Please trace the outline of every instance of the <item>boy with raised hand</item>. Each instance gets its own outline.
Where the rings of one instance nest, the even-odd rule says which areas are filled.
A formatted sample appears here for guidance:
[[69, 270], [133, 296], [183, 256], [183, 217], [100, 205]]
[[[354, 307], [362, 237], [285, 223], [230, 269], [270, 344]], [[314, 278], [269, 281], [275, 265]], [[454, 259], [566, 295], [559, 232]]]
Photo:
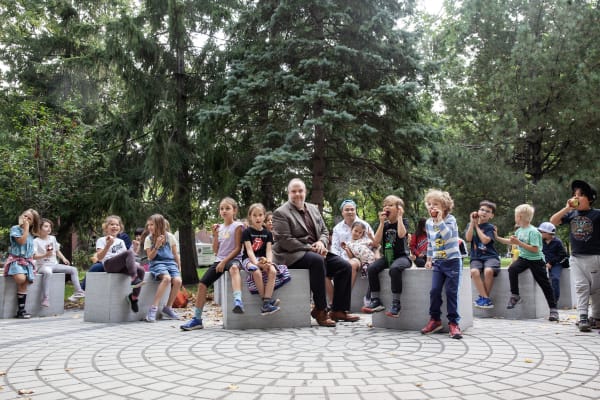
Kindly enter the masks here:
[[547, 301], [550, 310], [549, 317], [549, 321], [558, 321], [559, 317], [551, 285], [546, 272], [545, 261], [542, 251], [543, 246], [542, 235], [531, 223], [534, 213], [534, 208], [528, 204], [521, 204], [515, 208], [515, 223], [518, 227], [514, 235], [507, 238], [496, 236], [497, 241], [504, 244], [517, 245], [519, 250], [519, 257], [508, 267], [511, 296], [506, 309], [512, 309], [522, 301], [520, 295], [519, 288], [518, 275], [528, 269], [530, 270], [536, 283], [540, 286]]
[[[577, 295], [577, 308], [579, 315], [579, 330], [583, 332], [589, 332], [592, 326], [598, 327], [598, 320], [600, 320], [600, 210], [591, 207], [597, 196], [596, 189], [585, 181], [576, 180], [571, 183], [572, 197], [567, 202], [565, 206], [551, 217], [550, 222], [556, 225], [569, 223], [570, 233], [571, 252], [570, 263]], [[591, 311], [592, 317], [588, 318], [588, 313], [590, 297], [592, 302]]]
[[[472, 212], [470, 216], [470, 222], [465, 233], [465, 240], [470, 243], [470, 267], [471, 279], [479, 294], [478, 298], [474, 303], [475, 307], [486, 309], [495, 307], [490, 297], [490, 295], [495, 278], [498, 274], [501, 266], [499, 255], [494, 246], [495, 240], [495, 226], [489, 222], [494, 216], [496, 204], [487, 200], [484, 200], [480, 202], [478, 211]], [[480, 278], [483, 271], [484, 279]]]

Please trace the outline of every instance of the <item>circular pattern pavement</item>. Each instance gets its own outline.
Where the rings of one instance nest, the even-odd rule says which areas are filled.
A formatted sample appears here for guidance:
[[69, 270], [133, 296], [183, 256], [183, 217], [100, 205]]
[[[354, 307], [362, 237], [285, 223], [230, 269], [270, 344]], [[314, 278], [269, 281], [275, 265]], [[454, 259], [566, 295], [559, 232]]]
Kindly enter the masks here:
[[478, 399], [600, 399], [600, 336], [597, 331], [584, 334], [578, 332], [569, 316], [563, 313], [559, 324], [541, 320], [514, 321], [491, 319], [475, 319], [474, 326], [466, 331], [463, 340], [454, 340], [443, 334], [425, 336], [415, 332], [370, 328], [368, 315], [357, 323], [343, 323], [332, 329], [315, 326], [301, 329], [226, 331], [214, 320], [203, 330], [182, 332], [177, 321], [162, 321], [152, 324], [147, 323], [101, 324], [82, 322], [82, 312], [68, 312], [63, 316], [28, 320], [0, 320], [0, 399], [169, 399], [183, 398], [264, 400], [269, 399]]

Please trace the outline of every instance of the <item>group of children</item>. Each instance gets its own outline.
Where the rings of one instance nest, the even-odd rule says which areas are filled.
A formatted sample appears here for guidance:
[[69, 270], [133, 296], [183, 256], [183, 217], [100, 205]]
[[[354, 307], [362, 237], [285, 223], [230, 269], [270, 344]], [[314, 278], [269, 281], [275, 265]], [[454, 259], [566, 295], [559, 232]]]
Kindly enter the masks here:
[[[17, 309], [16, 318], [28, 319], [32, 316], [25, 309], [28, 285], [34, 281], [37, 272], [42, 275], [42, 294], [41, 307], [50, 307], [50, 281], [53, 273], [64, 273], [69, 275], [74, 287], [74, 294], [68, 299], [72, 301], [86, 296], [79, 283], [77, 269], [73, 267], [60, 250], [60, 245], [52, 234], [53, 224], [49, 219], [42, 219], [37, 211], [33, 209], [28, 209], [19, 216], [17, 225], [12, 226], [10, 230], [8, 256], [4, 264], [4, 275], [12, 276], [17, 286]], [[63, 262], [60, 264], [57, 257]]]
[[[495, 242], [517, 246], [519, 255], [508, 268], [511, 295], [507, 308], [514, 308], [522, 301], [519, 292], [518, 275], [528, 269], [542, 290], [550, 309], [549, 320], [558, 321], [557, 302], [560, 292], [560, 270], [570, 262], [573, 268], [579, 315], [579, 330], [586, 332], [600, 323], [600, 211], [591, 207], [597, 196], [595, 189], [584, 181], [574, 181], [572, 185], [573, 197], [568, 200], [566, 206], [537, 228], [531, 224], [535, 212], [532, 206], [523, 203], [515, 208], [516, 233], [507, 238], [499, 236], [491, 222], [496, 209], [495, 203], [485, 200], [480, 202], [478, 210], [471, 213], [464, 237], [471, 243], [470, 260], [471, 278], [479, 294], [474, 307], [491, 308], [495, 306], [490, 296], [494, 280], [500, 269], [500, 258], [494, 246]], [[441, 317], [442, 291], [446, 293], [448, 326], [451, 338], [460, 339], [462, 335], [459, 325], [458, 292], [462, 268], [462, 258], [457, 221], [451, 213], [454, 203], [449, 193], [438, 190], [429, 190], [424, 197], [429, 218], [420, 222], [421, 227], [409, 244], [408, 225], [402, 200], [396, 196], [387, 196], [384, 200], [377, 230], [371, 238], [364, 237], [367, 227], [361, 220], [352, 224], [351, 240], [340, 245], [350, 261], [366, 267], [371, 299], [361, 310], [367, 314], [385, 310], [380, 298], [379, 273], [388, 268], [391, 278], [392, 303], [386, 315], [397, 318], [401, 312], [402, 272], [414, 264], [433, 270], [429, 309], [430, 319], [421, 332], [429, 335], [442, 329]], [[180, 327], [185, 331], [203, 328], [202, 315], [207, 290], [226, 270], [230, 273], [234, 300], [233, 313], [243, 313], [241, 268], [248, 272], [248, 289], [262, 297], [261, 314], [268, 315], [279, 311], [280, 300], [273, 297], [274, 290], [289, 281], [290, 275], [285, 266], [274, 264], [272, 254], [273, 234], [268, 227], [268, 214], [262, 204], [257, 203], [250, 206], [248, 214], [249, 227], [236, 220], [239, 205], [228, 196], [219, 203], [219, 213], [224, 222], [212, 226], [215, 263], [208, 268], [199, 283], [193, 318]], [[5, 264], [5, 274], [12, 276], [17, 284], [18, 318], [29, 318], [25, 308], [27, 285], [34, 280], [35, 261], [44, 275], [59, 272], [70, 273], [75, 287], [74, 298], [85, 296], [78, 282], [76, 270], [60, 252], [56, 239], [51, 235], [52, 223], [47, 220], [41, 221], [38, 213], [31, 209], [21, 213], [19, 224], [11, 227], [9, 256]], [[159, 301], [170, 286], [171, 292], [167, 304], [161, 311], [165, 318], [180, 319], [171, 306], [182, 283], [176, 238], [169, 232], [167, 220], [159, 213], [147, 219], [143, 249], [149, 262], [149, 271], [160, 284], [145, 320], [152, 322], [156, 320]], [[121, 218], [110, 215], [103, 224], [104, 236], [97, 240], [95, 270], [128, 274], [131, 278], [133, 291], [127, 297], [134, 312], [138, 312], [137, 301], [145, 270], [134, 260], [139, 242], [129, 249]], [[571, 259], [556, 235], [556, 224], [570, 223]], [[372, 249], [380, 246], [383, 255], [377, 259]], [[590, 297], [592, 301], [592, 316], [587, 316]], [[57, 254], [64, 263], [60, 265], [56, 259]]]

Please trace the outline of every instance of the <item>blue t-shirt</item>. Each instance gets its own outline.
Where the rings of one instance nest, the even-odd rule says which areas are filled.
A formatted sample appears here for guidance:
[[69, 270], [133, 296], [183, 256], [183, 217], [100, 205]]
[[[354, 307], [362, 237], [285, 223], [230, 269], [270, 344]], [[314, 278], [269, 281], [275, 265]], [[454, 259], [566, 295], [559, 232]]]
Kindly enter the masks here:
[[33, 257], [34, 253], [34, 239], [31, 233], [28, 236], [25, 244], [21, 245], [17, 243], [16, 238], [19, 238], [23, 236], [24, 232], [23, 228], [17, 225], [11, 227], [10, 232], [10, 241], [9, 254], [20, 257], [29, 258]]
[[576, 210], [568, 213], [562, 218], [561, 223], [568, 223], [570, 228], [570, 235], [571, 251], [573, 255], [600, 255], [600, 210], [596, 209], [592, 209], [585, 211]]
[[[474, 228], [470, 248], [470, 260], [480, 260], [482, 261], [490, 259], [500, 259], [499, 255], [494, 245], [495, 241], [495, 229], [493, 224], [487, 222], [482, 224], [479, 224], [479, 228], [483, 231], [483, 233], [491, 239], [489, 243], [484, 244], [478, 236], [476, 231]], [[467, 226], [467, 230], [470, 228]]]

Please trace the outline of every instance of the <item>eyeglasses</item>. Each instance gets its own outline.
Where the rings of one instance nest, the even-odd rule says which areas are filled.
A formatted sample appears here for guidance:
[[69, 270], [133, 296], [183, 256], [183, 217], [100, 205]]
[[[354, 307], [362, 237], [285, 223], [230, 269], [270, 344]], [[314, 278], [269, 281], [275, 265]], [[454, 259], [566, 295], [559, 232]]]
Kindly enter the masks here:
[[487, 209], [481, 208], [480, 207], [479, 211], [485, 213], [492, 213], [492, 211]]

